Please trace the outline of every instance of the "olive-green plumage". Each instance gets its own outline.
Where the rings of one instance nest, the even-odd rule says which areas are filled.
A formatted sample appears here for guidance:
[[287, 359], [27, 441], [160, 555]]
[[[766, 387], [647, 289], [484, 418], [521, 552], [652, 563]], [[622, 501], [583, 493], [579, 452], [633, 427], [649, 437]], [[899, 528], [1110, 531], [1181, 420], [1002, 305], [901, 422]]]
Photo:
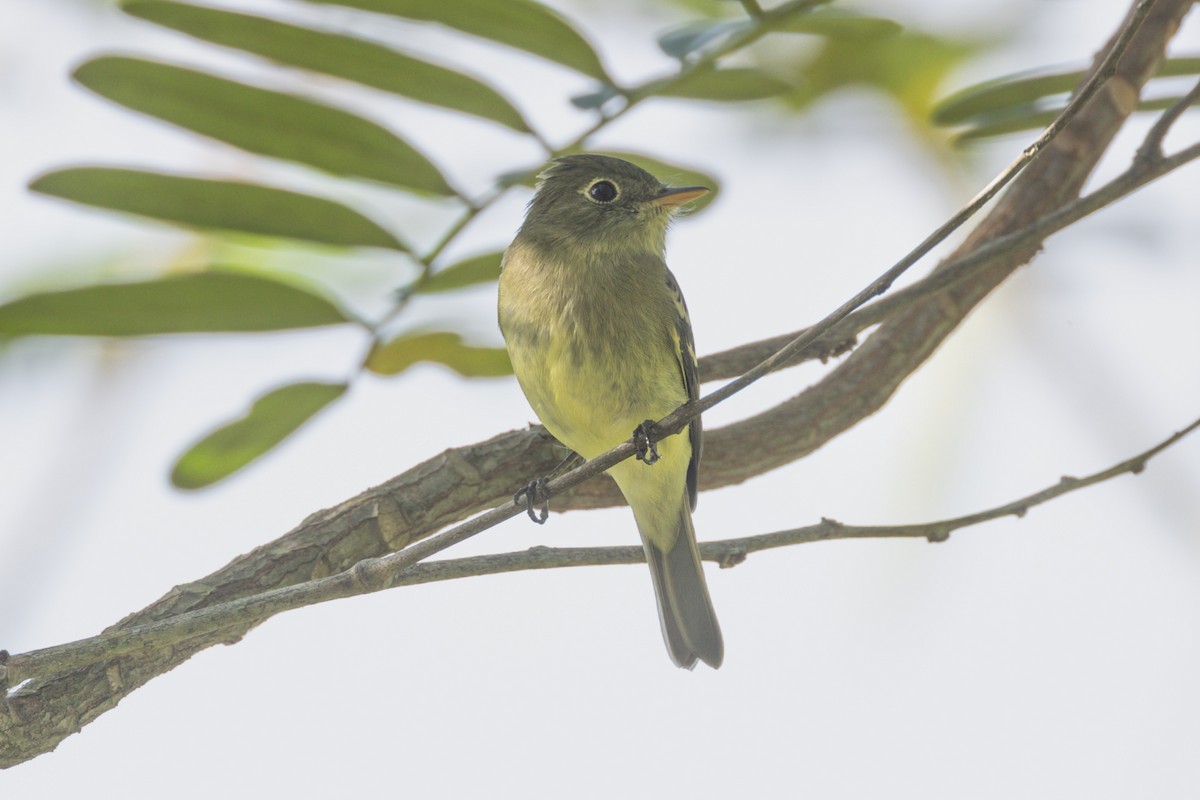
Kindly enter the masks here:
[[[702, 187], [668, 188], [647, 172], [623, 160], [596, 154], [558, 158], [545, 172], [518, 235], [505, 253], [499, 287], [499, 320], [517, 378], [532, 407], [548, 430], [564, 444], [589, 460], [628, 439], [642, 422], [659, 420], [698, 394], [695, 352], [687, 310], [677, 284], [664, 262], [665, 234], [674, 209], [708, 191]], [[723, 659], [723, 642], [702, 571], [691, 519], [697, 492], [697, 471], [701, 453], [701, 425], [698, 417], [684, 431], [657, 443], [661, 459], [652, 466], [630, 458], [609, 470], [633, 511], [651, 570], [664, 638], [674, 663], [690, 669], [698, 658], [717, 668]]]

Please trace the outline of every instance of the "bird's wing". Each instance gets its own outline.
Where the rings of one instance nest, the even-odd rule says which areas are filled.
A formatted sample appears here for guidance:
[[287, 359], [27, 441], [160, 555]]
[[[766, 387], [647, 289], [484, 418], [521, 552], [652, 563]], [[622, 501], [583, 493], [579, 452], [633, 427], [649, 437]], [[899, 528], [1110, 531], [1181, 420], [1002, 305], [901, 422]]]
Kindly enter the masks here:
[[[690, 317], [682, 293], [674, 276], [668, 268], [667, 273], [667, 285], [672, 294], [677, 313], [673, 338], [676, 346], [676, 353], [680, 366], [688, 399], [693, 402], [699, 398], [699, 385], [696, 353]], [[698, 488], [698, 470], [701, 456], [702, 436], [701, 418], [697, 416], [691, 420], [689, 427], [689, 437], [692, 451], [687, 474], [687, 486], [689, 494], [690, 506], [694, 510], [697, 502]]]

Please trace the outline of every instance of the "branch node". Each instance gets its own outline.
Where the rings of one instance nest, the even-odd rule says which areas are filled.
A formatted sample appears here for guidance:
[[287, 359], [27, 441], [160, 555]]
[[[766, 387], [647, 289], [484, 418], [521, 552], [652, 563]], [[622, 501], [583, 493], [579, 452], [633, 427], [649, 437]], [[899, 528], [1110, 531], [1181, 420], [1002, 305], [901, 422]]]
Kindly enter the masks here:
[[729, 550], [716, 561], [720, 569], [730, 569], [744, 562], [748, 556], [748, 551], [743, 548], [733, 550]]
[[371, 581], [367, 571], [366, 562], [366, 558], [355, 563], [350, 569], [350, 578], [353, 584], [361, 591], [368, 591], [371, 587]]
[[121, 671], [121, 661], [117, 660], [106, 665], [105, 674], [107, 680], [111, 691], [115, 694], [121, 694], [126, 686]]
[[826, 344], [823, 348], [818, 351], [817, 357], [823, 365], [824, 364], [849, 352], [858, 344], [858, 336], [850, 336], [848, 338]]
[[938, 526], [930, 527], [926, 535], [926, 540], [930, 543], [942, 543], [949, 540], [952, 530], [949, 526]]

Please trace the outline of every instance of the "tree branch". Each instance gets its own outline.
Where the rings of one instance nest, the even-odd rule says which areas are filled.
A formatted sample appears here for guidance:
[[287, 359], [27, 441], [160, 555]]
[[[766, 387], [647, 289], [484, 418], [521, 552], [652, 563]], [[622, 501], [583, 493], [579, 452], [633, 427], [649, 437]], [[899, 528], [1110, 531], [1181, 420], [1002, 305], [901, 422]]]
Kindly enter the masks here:
[[[537, 569], [643, 563], [645, 559], [641, 546], [570, 548], [535, 547], [525, 551], [420, 563], [432, 551], [440, 550], [501, 520], [523, 512], [511, 503], [443, 535], [382, 558], [368, 559], [339, 574], [242, 598], [129, 629], [117, 630], [67, 644], [0, 658], [0, 673], [5, 681], [21, 681], [41, 674], [51, 674], [150, 649], [168, 649], [197, 635], [207, 635], [229, 626], [243, 626], [247, 620], [262, 621], [281, 612], [319, 603], [400, 587], [476, 576]], [[870, 538], [922, 538], [932, 542], [945, 542], [954, 531], [1008, 516], [1024, 517], [1030, 509], [1061, 496], [1123, 475], [1142, 473], [1148, 461], [1200, 427], [1200, 418], [1153, 447], [1106, 469], [1081, 478], [1062, 477], [1057, 484], [996, 507], [968, 515], [920, 524], [881, 526], [854, 526], [823, 518], [819, 524], [764, 534], [700, 543], [701, 557], [727, 568], [740, 564], [752, 552], [819, 541]]]

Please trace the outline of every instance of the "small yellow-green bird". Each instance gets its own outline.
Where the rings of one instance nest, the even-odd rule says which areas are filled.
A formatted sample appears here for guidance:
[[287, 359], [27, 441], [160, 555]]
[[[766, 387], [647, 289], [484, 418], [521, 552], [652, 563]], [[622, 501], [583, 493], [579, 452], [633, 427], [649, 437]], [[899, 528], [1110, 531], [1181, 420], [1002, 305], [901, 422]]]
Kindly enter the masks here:
[[[676, 280], [664, 262], [665, 236], [672, 215], [683, 205], [709, 192], [705, 187], [668, 188], [653, 175], [622, 159], [592, 154], [557, 158], [543, 173], [521, 229], [505, 253], [499, 285], [499, 322], [517, 379], [539, 419], [558, 440], [588, 460], [629, 439], [644, 422], [658, 420], [698, 395], [696, 356], [688, 312]], [[658, 458], [628, 459], [609, 470], [634, 513], [652, 575], [664, 640], [674, 664], [691, 669], [698, 659], [715, 668], [723, 661], [723, 641], [702, 570], [690, 512], [696, 504], [698, 467], [701, 454], [701, 422], [697, 416], [684, 431], [657, 443]]]

